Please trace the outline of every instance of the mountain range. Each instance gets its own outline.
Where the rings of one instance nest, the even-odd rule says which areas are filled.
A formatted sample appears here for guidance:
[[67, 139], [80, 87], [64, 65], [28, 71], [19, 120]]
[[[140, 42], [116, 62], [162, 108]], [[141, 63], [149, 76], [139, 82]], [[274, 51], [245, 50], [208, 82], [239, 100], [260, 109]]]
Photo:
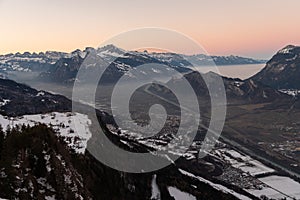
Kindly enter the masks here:
[[[289, 121], [293, 121], [294, 114], [299, 112], [300, 104], [298, 99], [285, 93], [281, 89], [293, 90], [299, 87], [299, 47], [289, 45], [278, 52], [273, 57], [259, 73], [245, 80], [235, 78], [221, 77], [224, 83], [228, 102], [228, 114], [222, 140], [217, 144], [218, 150], [212, 152], [202, 159], [197, 159], [197, 145], [200, 141], [195, 141], [189, 150], [184, 153], [180, 159], [166, 168], [152, 173], [142, 174], [133, 174], [116, 171], [97, 161], [86, 149], [86, 141], [94, 138], [88, 127], [97, 120], [104, 125], [103, 134], [107, 135], [112, 142], [126, 150], [136, 152], [150, 152], [156, 149], [162, 148], [166, 141], [164, 134], [149, 138], [136, 138], [124, 130], [119, 129], [110, 115], [97, 109], [97, 119], [90, 119], [81, 113], [72, 113], [72, 101], [61, 95], [57, 95], [6, 79], [0, 79], [0, 120], [3, 130], [0, 130], [0, 197], [11, 199], [155, 199], [174, 199], [174, 188], [181, 188], [176, 192], [192, 199], [200, 198], [205, 199], [266, 199], [265, 196], [255, 196], [251, 191], [256, 190], [260, 192], [265, 188], [272, 191], [272, 188], [262, 184], [252, 172], [242, 170], [229, 163], [241, 162], [250, 158], [240, 155], [235, 159], [237, 148], [225, 143], [227, 135], [247, 147], [253, 145], [256, 152], [262, 155], [267, 154], [267, 158], [272, 157], [273, 161], [277, 161], [269, 150], [275, 143], [270, 143], [266, 149], [261, 149], [263, 144], [269, 144], [269, 141], [260, 142], [261, 138], [269, 137], [270, 132], [256, 128], [266, 120], [271, 120], [270, 126], [272, 131], [279, 129], [283, 134], [279, 136], [279, 140], [298, 136], [292, 133], [297, 132], [297, 122], [289, 123], [285, 126], [277, 121], [276, 114], [283, 116]], [[50, 52], [43, 54], [11, 54], [1, 57], [1, 68], [4, 73], [17, 70], [27, 73], [34, 71], [40, 73], [38, 78], [63, 84], [73, 82], [80, 66], [84, 59], [88, 54], [100, 56], [105, 63], [113, 61], [107, 73], [105, 82], [114, 81], [134, 68], [142, 64], [150, 63], [163, 64], [182, 72], [193, 88], [199, 99], [204, 100], [204, 104], [199, 106], [207, 107], [201, 114], [209, 122], [209, 102], [209, 93], [203, 79], [205, 77], [210, 80], [210, 84], [214, 84], [214, 77], [220, 76], [212, 72], [200, 74], [191, 70], [192, 62], [187, 62], [186, 55], [166, 53], [130, 52], [118, 48], [113, 45], [109, 45], [98, 49], [88, 48], [83, 51], [77, 50], [70, 54], [55, 52]], [[293, 157], [285, 157], [280, 154], [279, 163], [286, 167], [290, 167], [295, 161]], [[199, 60], [199, 65], [205, 65], [210, 62], [204, 55], [193, 55], [192, 60]], [[260, 163], [252, 158], [251, 162], [242, 164], [248, 169]], [[275, 167], [271, 174], [287, 175], [280, 168]], [[81, 124], [84, 128], [81, 134], [74, 129], [74, 123]], [[182, 78], [172, 78], [167, 84], [180, 84]], [[168, 93], [157, 86], [153, 91]], [[220, 62], [224, 63], [222, 57], [214, 57]], [[199, 138], [204, 134], [201, 128], [198, 133]], [[276, 140], [276, 134], [270, 136], [271, 141]], [[176, 137], [168, 132], [167, 137]], [[84, 109], [90, 106], [80, 104]], [[160, 73], [155, 70], [149, 70], [156, 74]], [[255, 126], [251, 125], [250, 121], [254, 120]], [[235, 139], [242, 133], [242, 138]], [[177, 126], [172, 124], [170, 130]], [[294, 171], [300, 170], [296, 165]], [[231, 63], [238, 58], [233, 57]], [[16, 64], [21, 67], [15, 69]], [[264, 172], [258, 176], [263, 176]], [[257, 136], [258, 132], [262, 134]]]
[[14, 71], [21, 71], [25, 72], [34, 71], [44, 71], [50, 69], [48, 68], [60, 59], [60, 58], [65, 57], [71, 56], [72, 55], [66, 53], [60, 52], [51, 51], [47, 51], [47, 52], [34, 53], [24, 52], [23, 54], [19, 53], [12, 54], [0, 55], [0, 68], [1, 72]]
[[[191, 71], [191, 68], [197, 66], [224, 65], [235, 65], [252, 64], [265, 63], [265, 60], [259, 60], [237, 56], [210, 56], [202, 54], [192, 55], [187, 55], [172, 53], [148, 53], [147, 51], [141, 52], [124, 50], [113, 45], [108, 45], [97, 49], [89, 47], [82, 51], [78, 49], [70, 53], [50, 51], [43, 53], [32, 53], [26, 52], [22, 54], [21, 53], [2, 55], [0, 57], [0, 72], [4, 77], [7, 73], [15, 71], [28, 72], [36, 72], [41, 73], [40, 78], [52, 81], [57, 81], [72, 82], [77, 71], [83, 60], [87, 55], [92, 53], [107, 62], [112, 62], [112, 65], [108, 74], [108, 76], [114, 74], [120, 74], [115, 76], [117, 77], [135, 67], [142, 64], [151, 63], [163, 64], [176, 69], [181, 72], [186, 72]], [[157, 74], [159, 72], [152, 72]]]

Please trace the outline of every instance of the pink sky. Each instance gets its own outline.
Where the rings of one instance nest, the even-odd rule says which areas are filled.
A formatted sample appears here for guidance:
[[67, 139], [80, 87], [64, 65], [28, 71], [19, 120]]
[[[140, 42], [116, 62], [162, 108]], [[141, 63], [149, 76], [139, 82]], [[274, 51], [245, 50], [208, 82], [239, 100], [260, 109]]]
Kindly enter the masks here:
[[194, 39], [206, 49], [210, 54], [225, 55], [233, 54], [258, 58], [268, 58], [278, 50], [288, 44], [300, 45], [300, 16], [299, 12], [300, 0], [251, 0], [246, 1], [238, 0], [188, 0], [184, 1], [180, 0], [91, 0], [87, 1], [79, 0], [0, 0], [0, 19], [1, 23], [0, 40], [0, 54], [12, 52], [36, 51], [36, 52], [49, 50], [70, 51], [88, 46], [96, 47], [100, 44], [114, 35], [129, 30], [144, 27], [158, 27], [171, 29], [182, 33]]

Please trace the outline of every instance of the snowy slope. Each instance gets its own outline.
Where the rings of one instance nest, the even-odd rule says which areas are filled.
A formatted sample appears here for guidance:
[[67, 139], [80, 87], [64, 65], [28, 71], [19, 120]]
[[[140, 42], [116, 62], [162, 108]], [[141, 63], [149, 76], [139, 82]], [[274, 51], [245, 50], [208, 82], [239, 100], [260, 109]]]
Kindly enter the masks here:
[[196, 197], [192, 195], [182, 191], [174, 187], [168, 187], [168, 190], [171, 196], [174, 197], [175, 200], [196, 200]]
[[[74, 149], [78, 153], [84, 153], [87, 146], [87, 142], [91, 137], [91, 133], [89, 129], [90, 123], [91, 125], [91, 120], [85, 115], [78, 113], [71, 113], [69, 112], [65, 113], [53, 112], [46, 114], [26, 115], [19, 117], [8, 117], [0, 115], [0, 123], [2, 127], [3, 127], [5, 131], [8, 127], [11, 128], [17, 125], [21, 125], [23, 124], [31, 126], [41, 123], [45, 124], [53, 128], [60, 136], [64, 137], [64, 139], [70, 148]], [[76, 123], [76, 128], [74, 127]]]

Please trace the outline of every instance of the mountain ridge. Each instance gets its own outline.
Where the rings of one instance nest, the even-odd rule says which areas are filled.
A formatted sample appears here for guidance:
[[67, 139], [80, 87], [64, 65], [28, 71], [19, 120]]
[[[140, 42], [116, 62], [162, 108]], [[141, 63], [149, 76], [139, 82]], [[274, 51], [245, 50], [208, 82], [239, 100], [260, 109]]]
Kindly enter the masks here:
[[[14, 54], [11, 53], [9, 54], [0, 55], [0, 72], [5, 73], [3, 72], [15, 71], [28, 72], [33, 71], [44, 72], [50, 69], [59, 59], [66, 58], [70, 58], [79, 54], [83, 59], [89, 52], [96, 51], [106, 51], [106, 55], [114, 57], [119, 56], [126, 53], [133, 54], [145, 54], [150, 57], [157, 59], [172, 55], [175, 57], [181, 57], [180, 60], [187, 60], [195, 65], [203, 66], [208, 65], [214, 64], [219, 65], [226, 65], [249, 64], [257, 64], [266, 62], [263, 60], [256, 59], [230, 55], [231, 56], [219, 56], [199, 54], [191, 55], [187, 55], [175, 53], [165, 52], [167, 53], [154, 53], [131, 51], [127, 51], [115, 46], [111, 44], [99, 48], [87, 47], [83, 50], [77, 49], [69, 53], [56, 51], [49, 51], [36, 53], [36, 52], [31, 53], [29, 52], [20, 53], [18, 52]], [[188, 66], [189, 64], [185, 61], [178, 65], [184, 65]], [[113, 51], [118, 53], [112, 53]]]
[[[94, 59], [93, 63], [96, 63], [92, 66], [98, 66], [95, 68], [89, 68], [91, 74], [100, 73], [96, 70], [104, 66], [109, 65], [104, 76], [105, 82], [113, 82], [123, 75], [133, 77], [129, 70], [136, 68], [138, 71], [138, 66], [145, 64], [163, 64], [180, 72], [184, 72], [184, 73], [193, 71], [193, 67], [202, 66], [206, 66], [222, 64], [226, 65], [233, 64], [253, 64], [262, 63], [262, 61], [235, 56], [230, 56], [226, 57], [222, 56], [210, 56], [201, 54], [189, 56], [181, 54], [166, 52], [168, 53], [153, 53], [133, 51], [127, 51], [119, 48], [113, 45], [108, 45], [97, 49], [91, 48], [81, 51], [74, 51], [69, 57], [60, 59], [47, 71], [40, 74], [40, 78], [50, 81], [55, 81], [67, 83], [71, 83], [75, 81], [76, 74], [85, 59]], [[147, 76], [160, 76], [165, 73], [153, 69], [152, 72], [146, 72], [141, 69], [140, 74]], [[96, 64], [97, 60], [100, 62]]]
[[276, 89], [300, 89], [300, 84], [299, 80], [300, 74], [300, 46], [291, 45], [287, 45], [287, 46], [278, 51], [266, 64], [266, 65], [260, 72], [249, 78], [260, 82], [266, 85], [268, 85]]

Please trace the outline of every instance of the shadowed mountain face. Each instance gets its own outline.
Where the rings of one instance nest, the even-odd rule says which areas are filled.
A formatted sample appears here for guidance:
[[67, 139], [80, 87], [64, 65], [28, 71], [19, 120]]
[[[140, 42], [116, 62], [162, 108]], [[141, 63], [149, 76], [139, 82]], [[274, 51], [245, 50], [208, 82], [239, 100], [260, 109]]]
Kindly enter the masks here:
[[[270, 87], [252, 79], [244, 80], [229, 78], [225, 77], [221, 77], [224, 83], [227, 99], [228, 103], [237, 103], [241, 104], [250, 103], [258, 103], [273, 102], [279, 100], [288, 100], [292, 99], [288, 96]], [[203, 77], [210, 80], [210, 84], [214, 84], [214, 80], [218, 75], [214, 73], [210, 72], [205, 74], [201, 74], [197, 72], [191, 72], [193, 73], [186, 74], [185, 77], [188, 80], [198, 96], [204, 98], [209, 98], [209, 92]], [[174, 79], [169, 82], [169, 84], [180, 84], [181, 79], [174, 80]]]
[[4, 79], [0, 79], [0, 100], [2, 101], [0, 109], [2, 114], [11, 116], [15, 116], [27, 114], [44, 113], [55, 111], [66, 111], [71, 110], [71, 101], [64, 97], [60, 95], [56, 95], [43, 91], [38, 91], [26, 85], [17, 83], [11, 80]]
[[300, 83], [299, 79], [300, 75], [300, 47], [296, 46], [289, 45], [279, 51], [274, 55], [270, 61], [268, 61], [265, 68], [251, 78], [252, 79], [260, 82], [266, 85], [268, 85], [276, 89], [300, 89]]

